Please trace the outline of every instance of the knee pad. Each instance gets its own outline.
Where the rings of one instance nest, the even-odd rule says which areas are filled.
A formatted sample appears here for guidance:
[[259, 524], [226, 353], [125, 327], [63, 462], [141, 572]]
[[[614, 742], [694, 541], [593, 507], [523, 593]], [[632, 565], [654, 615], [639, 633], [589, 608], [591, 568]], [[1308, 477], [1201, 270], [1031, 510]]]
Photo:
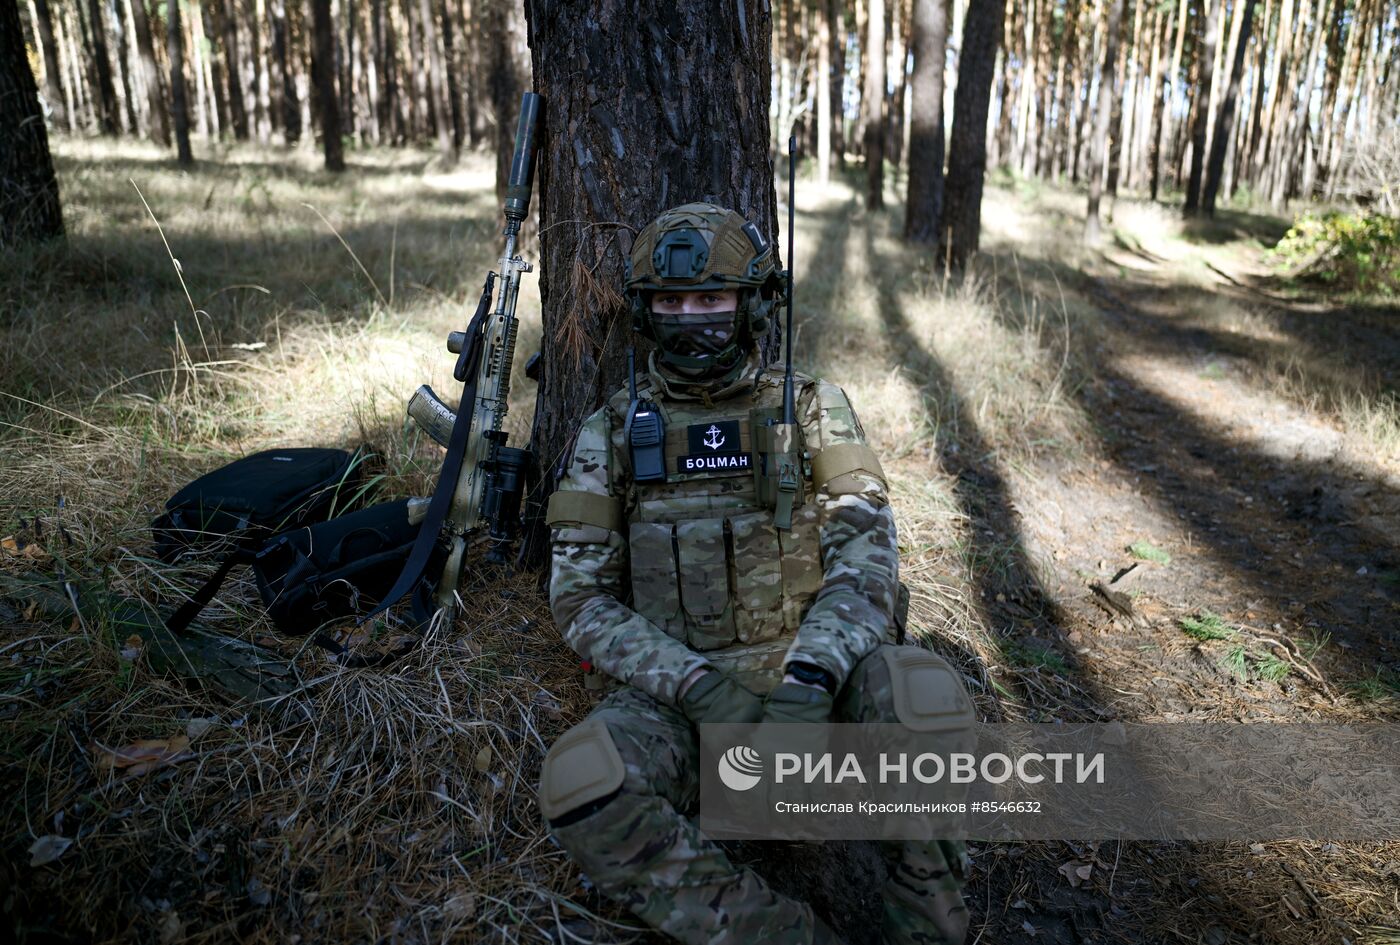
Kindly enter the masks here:
[[602, 720], [594, 718], [577, 725], [556, 741], [546, 756], [542, 771], [539, 795], [541, 810], [552, 823], [580, 809], [597, 807], [619, 791], [624, 781], [626, 769], [608, 728]]
[[973, 705], [956, 671], [939, 655], [915, 646], [882, 646], [880, 651], [887, 664], [891, 682], [893, 708], [900, 723], [914, 732], [952, 732], [970, 729], [976, 719]]

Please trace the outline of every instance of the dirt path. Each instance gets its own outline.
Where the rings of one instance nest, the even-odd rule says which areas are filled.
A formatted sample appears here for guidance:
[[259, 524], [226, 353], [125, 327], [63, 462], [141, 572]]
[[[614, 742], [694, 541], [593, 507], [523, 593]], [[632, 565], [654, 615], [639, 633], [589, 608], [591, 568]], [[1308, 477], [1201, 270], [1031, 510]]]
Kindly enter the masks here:
[[[1240, 347], [1199, 328], [1189, 302], [1210, 292], [1184, 288], [1169, 263], [1087, 277], [1082, 291], [1102, 315], [1105, 330], [1091, 341], [1095, 380], [1075, 396], [1094, 432], [1081, 461], [1057, 460], [1007, 475], [1027, 559], [1038, 565], [1050, 607], [1035, 624], [1066, 654], [1085, 715], [1140, 721], [1350, 721], [1395, 716], [1395, 704], [1377, 674], [1400, 667], [1400, 548], [1400, 475], [1376, 461], [1360, 438], [1259, 383]], [[1387, 864], [1395, 849], [1344, 849], [1332, 844], [1122, 845], [1110, 843], [986, 849], [970, 899], [985, 924], [983, 940], [1211, 942], [1357, 942], [1394, 913]], [[1183, 631], [1182, 622], [1218, 614], [1230, 639], [1199, 641]], [[1057, 861], [1093, 865], [1094, 881], [1071, 884]], [[1128, 550], [1136, 543], [1166, 553], [1170, 561], [1140, 561]], [[1011, 600], [1000, 605], [1009, 623], [1024, 609]]]
[[[1400, 556], [1394, 535], [1400, 534], [1400, 477], [1370, 459], [1368, 447], [1323, 418], [1253, 384], [1240, 357], [1193, 328], [1170, 285], [1138, 279], [1094, 279], [1089, 292], [1109, 328], [1094, 354], [1098, 380], [1079, 395], [1098, 432], [1098, 460], [1029, 482], [1026, 520], [1033, 549], [1055, 565], [1057, 598], [1074, 615], [1088, 667], [1103, 662], [1118, 691], [1139, 693], [1123, 702], [1124, 712], [1143, 719], [1302, 720], [1351, 716], [1356, 706], [1341, 703], [1338, 680], [1356, 681], [1398, 661], [1395, 627], [1400, 626]], [[1260, 679], [1257, 667], [1223, 668], [1218, 658], [1230, 645], [1204, 646], [1180, 632], [1180, 619], [1220, 614], [1254, 653], [1293, 664], [1282, 680]], [[1114, 575], [1135, 563], [1128, 547], [1143, 542], [1170, 555], [1169, 563], [1144, 562], [1112, 584]], [[1129, 595], [1112, 600], [1087, 588], [1094, 585]], [[1114, 605], [1127, 603], [1134, 615], [1114, 614]]]

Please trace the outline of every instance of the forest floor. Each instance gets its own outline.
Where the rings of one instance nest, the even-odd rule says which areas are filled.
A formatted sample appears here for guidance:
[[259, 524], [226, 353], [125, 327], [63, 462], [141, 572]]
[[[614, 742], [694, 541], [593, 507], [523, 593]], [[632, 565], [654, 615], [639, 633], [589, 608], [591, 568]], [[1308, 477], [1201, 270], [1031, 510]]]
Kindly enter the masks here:
[[[70, 245], [0, 261], [0, 528], [7, 539], [0, 561], [0, 790], [17, 799], [0, 822], [6, 914], [26, 940], [438, 940], [569, 941], [646, 939], [627, 915], [600, 901], [543, 833], [532, 794], [544, 748], [590, 704], [531, 581], [482, 581], [466, 633], [442, 630], [391, 672], [337, 674], [317, 650], [267, 636], [249, 580], [238, 581], [206, 615], [210, 632], [255, 639], [295, 667], [308, 717], [248, 711], [161, 675], [103, 619], [113, 597], [167, 608], [198, 582], [152, 561], [144, 526], [174, 487], [231, 456], [267, 446], [374, 444], [383, 495], [424, 494], [436, 452], [403, 431], [401, 405], [418, 383], [448, 378], [442, 335], [462, 322], [497, 244], [490, 159], [474, 157], [450, 173], [417, 152], [357, 152], [343, 180], [313, 170], [314, 156], [234, 149], [186, 174], [147, 148], [58, 142]], [[870, 213], [847, 182], [799, 186], [797, 239], [798, 365], [844, 385], [890, 475], [917, 637], [956, 663], [985, 719], [1346, 722], [1400, 718], [1400, 310], [1282, 281], [1263, 255], [1288, 226], [1271, 216], [1225, 211], [1212, 223], [1186, 225], [1167, 207], [1120, 199], [1103, 248], [1078, 247], [1083, 198], [1071, 190], [1001, 179], [987, 190], [983, 253], [970, 275], [947, 277], [936, 258], [899, 242], [899, 180], [890, 180], [887, 209]], [[1244, 841], [1212, 844], [1083, 843], [975, 844], [968, 898], [976, 941], [1384, 943], [1400, 935], [1400, 845]], [[853, 878], [837, 921], [855, 942], [869, 938], [871, 890]], [[539, 346], [536, 293], [526, 285], [522, 356]], [[80, 607], [37, 592], [59, 572], [71, 579]], [[120, 750], [145, 739], [153, 764], [135, 774]], [[512, 427], [522, 433], [533, 391], [519, 384]]]

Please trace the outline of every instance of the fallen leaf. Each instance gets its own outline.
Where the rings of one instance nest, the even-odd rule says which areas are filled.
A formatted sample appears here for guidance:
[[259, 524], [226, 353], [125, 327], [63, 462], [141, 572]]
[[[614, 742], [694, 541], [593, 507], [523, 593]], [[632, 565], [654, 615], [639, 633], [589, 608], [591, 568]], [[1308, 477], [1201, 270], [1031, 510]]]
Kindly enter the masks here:
[[1071, 860], [1064, 863], [1059, 867], [1058, 872], [1065, 876], [1072, 886], [1076, 888], [1091, 877], [1093, 868], [1091, 863], [1087, 863], [1077, 860]]
[[138, 776], [162, 766], [180, 761], [192, 756], [188, 750], [190, 742], [188, 735], [180, 734], [168, 739], [153, 739], [137, 741], [121, 748], [113, 750], [94, 745], [97, 754], [96, 767], [100, 770], [109, 772], [124, 768], [126, 777]]
[[1263, 844], [1255, 842], [1249, 843], [1249, 849], [1250, 853], [1257, 856], [1261, 855], [1265, 852], [1265, 848]]
[[184, 924], [177, 912], [172, 910], [164, 914], [159, 927], [159, 940], [162, 945], [170, 945], [184, 937]]
[[251, 878], [245, 886], [249, 901], [252, 905], [262, 907], [268, 905], [271, 899], [271, 892], [256, 878]]
[[52, 557], [42, 546], [35, 542], [22, 542], [13, 536], [0, 539], [0, 550], [9, 555], [35, 561], [47, 561]]
[[476, 900], [474, 894], [463, 894], [452, 898], [443, 905], [444, 912], [450, 919], [466, 919], [474, 915], [476, 910]]
[[30, 862], [31, 867], [43, 866], [58, 859], [73, 843], [72, 839], [57, 835], [47, 835], [38, 839], [30, 846], [29, 851], [31, 857]]
[[1034, 936], [1039, 935], [1039, 930], [1027, 920], [1023, 921], [1022, 928], [1027, 935]]
[[475, 759], [475, 769], [480, 773], [485, 773], [490, 769], [492, 758], [492, 749], [488, 746], [484, 746], [477, 753]]
[[196, 740], [211, 728], [217, 721], [211, 718], [195, 718], [188, 721], [186, 728], [186, 737], [192, 742]]
[[120, 652], [120, 656], [123, 660], [130, 661], [134, 661], [139, 658], [144, 646], [144, 641], [138, 634], [132, 634], [126, 639]]

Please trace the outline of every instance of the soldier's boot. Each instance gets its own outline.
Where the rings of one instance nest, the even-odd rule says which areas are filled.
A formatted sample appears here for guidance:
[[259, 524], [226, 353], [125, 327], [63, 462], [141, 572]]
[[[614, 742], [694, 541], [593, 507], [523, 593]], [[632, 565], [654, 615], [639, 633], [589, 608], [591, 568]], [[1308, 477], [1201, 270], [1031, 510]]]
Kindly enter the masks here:
[[969, 916], [960, 891], [966, 872], [966, 852], [961, 842], [939, 840], [930, 842], [906, 841], [900, 844], [897, 865], [883, 892], [882, 945], [961, 945], [965, 940], [969, 922]]
[[811, 907], [775, 892], [752, 870], [735, 867], [724, 851], [662, 797], [653, 795], [616, 794], [600, 806], [594, 803], [579, 811], [577, 820], [568, 813], [550, 822], [552, 834], [601, 892], [625, 905], [650, 926], [683, 942], [743, 945], [762, 941], [766, 945], [839, 945], [839, 939], [813, 915]]

